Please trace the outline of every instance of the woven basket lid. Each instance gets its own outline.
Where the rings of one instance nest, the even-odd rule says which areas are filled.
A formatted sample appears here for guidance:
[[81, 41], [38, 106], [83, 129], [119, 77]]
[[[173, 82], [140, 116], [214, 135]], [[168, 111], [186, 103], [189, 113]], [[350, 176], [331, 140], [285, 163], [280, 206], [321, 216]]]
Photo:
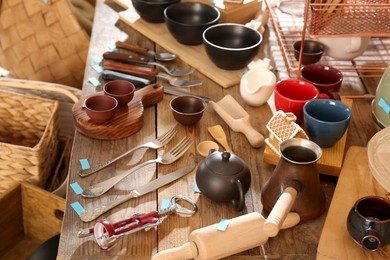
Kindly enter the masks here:
[[372, 174], [379, 184], [390, 193], [390, 159], [389, 161], [390, 155], [390, 127], [388, 127], [378, 132], [373, 136], [368, 145], [368, 156], [369, 166]]
[[78, 22], [73, 11], [69, 0], [54, 0], [45, 2], [41, 0], [23, 0], [17, 1], [5, 0], [0, 2], [0, 65], [11, 72], [12, 76], [17, 78], [24, 79], [58, 83], [79, 88], [81, 88], [84, 74], [90, 39], [87, 34]]

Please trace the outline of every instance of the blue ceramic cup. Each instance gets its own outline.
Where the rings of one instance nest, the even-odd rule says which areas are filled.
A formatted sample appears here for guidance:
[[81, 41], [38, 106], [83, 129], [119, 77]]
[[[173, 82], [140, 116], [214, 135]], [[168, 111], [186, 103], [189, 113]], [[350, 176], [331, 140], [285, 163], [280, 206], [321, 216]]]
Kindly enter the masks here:
[[342, 138], [348, 127], [352, 114], [352, 113], [348, 106], [337, 100], [325, 99], [316, 99], [307, 102], [303, 107], [304, 117], [304, 124], [306, 132], [310, 139], [321, 147], [324, 148], [328, 148], [333, 146]]

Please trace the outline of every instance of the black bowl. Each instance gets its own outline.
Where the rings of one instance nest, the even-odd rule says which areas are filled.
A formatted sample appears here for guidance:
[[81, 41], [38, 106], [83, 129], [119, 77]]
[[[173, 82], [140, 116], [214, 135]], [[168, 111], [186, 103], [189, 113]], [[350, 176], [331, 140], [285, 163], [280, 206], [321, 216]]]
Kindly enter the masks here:
[[218, 23], [220, 17], [220, 13], [218, 9], [210, 5], [198, 2], [182, 2], [171, 5], [166, 8], [164, 12], [165, 20], [167, 27], [169, 31], [176, 40], [181, 43], [187, 45], [199, 45], [203, 43], [202, 35], [204, 30], [209, 27], [213, 25]]
[[251, 28], [241, 24], [229, 23], [223, 23], [208, 27], [203, 33], [203, 37], [205, 49], [208, 56], [217, 67], [227, 70], [236, 70], [244, 68], [257, 54], [262, 40], [262, 35], [257, 31]]
[[153, 23], [164, 23], [165, 21], [164, 16], [164, 12], [165, 8], [172, 4], [179, 2], [181, 1], [179, 0], [132, 0], [133, 7], [140, 16], [143, 19], [148, 22]]
[[[324, 52], [325, 48], [323, 44], [317, 41], [309, 40], [305, 40], [304, 43], [303, 50], [302, 59], [301, 63], [305, 65], [316, 63], [320, 60]], [[299, 61], [300, 52], [302, 41], [295, 41], [293, 45], [294, 51], [294, 55], [297, 61]]]

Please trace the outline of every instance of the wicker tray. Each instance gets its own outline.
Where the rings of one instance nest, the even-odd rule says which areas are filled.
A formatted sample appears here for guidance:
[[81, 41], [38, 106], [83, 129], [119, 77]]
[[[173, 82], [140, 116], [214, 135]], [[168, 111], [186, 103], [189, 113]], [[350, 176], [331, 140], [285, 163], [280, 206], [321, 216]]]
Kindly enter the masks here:
[[44, 186], [53, 168], [57, 156], [58, 136], [58, 102], [38, 97], [9, 92], [0, 90], [0, 162], [0, 193], [4, 192], [17, 181], [25, 181], [41, 187]]

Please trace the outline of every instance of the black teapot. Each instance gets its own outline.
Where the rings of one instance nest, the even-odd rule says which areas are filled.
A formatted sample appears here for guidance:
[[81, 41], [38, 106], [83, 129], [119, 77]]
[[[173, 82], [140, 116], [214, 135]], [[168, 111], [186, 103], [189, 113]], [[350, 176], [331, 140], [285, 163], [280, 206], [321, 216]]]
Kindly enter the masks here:
[[211, 149], [209, 154], [199, 165], [196, 174], [196, 182], [201, 193], [211, 200], [219, 202], [227, 202], [231, 201], [237, 211], [241, 211], [245, 205], [245, 194], [249, 189], [251, 182], [251, 174], [249, 169], [246, 164], [242, 159], [235, 155], [226, 151], [221, 152]]

